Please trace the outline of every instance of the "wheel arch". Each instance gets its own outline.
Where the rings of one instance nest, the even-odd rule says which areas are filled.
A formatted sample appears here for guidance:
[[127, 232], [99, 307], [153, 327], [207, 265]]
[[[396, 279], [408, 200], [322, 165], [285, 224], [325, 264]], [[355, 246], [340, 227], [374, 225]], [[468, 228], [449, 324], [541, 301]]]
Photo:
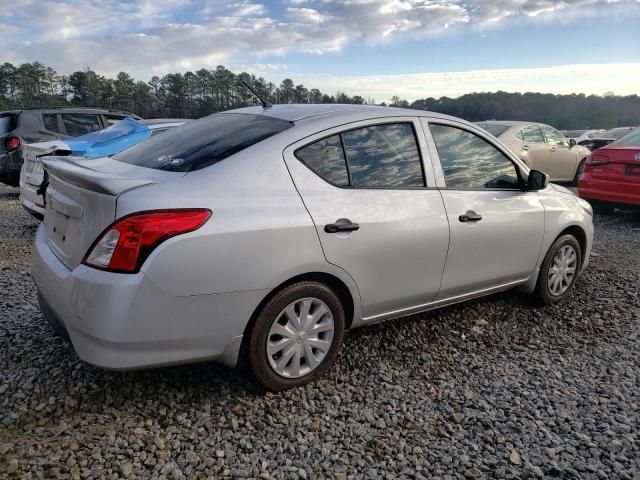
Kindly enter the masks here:
[[572, 225], [567, 227], [558, 234], [554, 239], [551, 245], [553, 245], [557, 239], [564, 235], [569, 234], [576, 238], [580, 246], [581, 252], [581, 263], [580, 268], [584, 264], [588, 242], [586, 233], [582, 227], [578, 225]]

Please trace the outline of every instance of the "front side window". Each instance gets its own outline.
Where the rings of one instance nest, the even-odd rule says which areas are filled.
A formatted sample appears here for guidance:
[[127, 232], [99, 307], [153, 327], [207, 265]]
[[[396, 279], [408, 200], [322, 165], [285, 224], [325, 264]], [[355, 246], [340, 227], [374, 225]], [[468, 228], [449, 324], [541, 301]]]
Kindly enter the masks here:
[[97, 115], [73, 113], [65, 113], [61, 115], [66, 134], [74, 137], [97, 131], [101, 129], [100, 123]]
[[58, 116], [57, 114], [43, 114], [43, 120], [44, 128], [49, 131], [59, 133]]
[[113, 125], [119, 122], [125, 118], [124, 116], [114, 115], [104, 115], [104, 118], [109, 126]]
[[319, 140], [296, 151], [295, 156], [323, 179], [337, 186], [359, 188], [390, 188], [421, 187], [425, 186], [421, 160], [412, 123], [392, 123], [371, 126], [350, 130]]
[[519, 179], [515, 165], [497, 148], [471, 132], [447, 125], [430, 124], [430, 128], [439, 156], [447, 188], [456, 189], [519, 189]]
[[216, 163], [293, 126], [291, 122], [264, 115], [257, 115], [233, 113], [217, 113], [169, 130], [162, 134], [153, 137], [112, 157], [116, 160], [126, 163], [153, 169], [178, 172], [187, 172], [204, 168]]
[[561, 133], [554, 129], [548, 126], [544, 125], [541, 128], [544, 134], [545, 138], [547, 144], [554, 145], [567, 145], [567, 142], [565, 138]]
[[530, 125], [525, 127], [519, 132], [520, 136], [519, 138], [524, 141], [530, 143], [537, 143], [541, 144], [545, 143], [545, 139], [539, 126], [535, 125]]

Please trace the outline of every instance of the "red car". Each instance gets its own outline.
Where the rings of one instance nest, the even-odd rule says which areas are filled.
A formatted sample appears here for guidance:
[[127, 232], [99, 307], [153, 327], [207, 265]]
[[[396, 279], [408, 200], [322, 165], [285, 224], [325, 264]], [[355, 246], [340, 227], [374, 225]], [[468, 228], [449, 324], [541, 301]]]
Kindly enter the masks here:
[[602, 211], [611, 210], [617, 206], [630, 206], [640, 208], [640, 128], [636, 128], [625, 136], [597, 150], [593, 151], [587, 159], [584, 171], [581, 176], [578, 184], [579, 196], [590, 201], [594, 206]]

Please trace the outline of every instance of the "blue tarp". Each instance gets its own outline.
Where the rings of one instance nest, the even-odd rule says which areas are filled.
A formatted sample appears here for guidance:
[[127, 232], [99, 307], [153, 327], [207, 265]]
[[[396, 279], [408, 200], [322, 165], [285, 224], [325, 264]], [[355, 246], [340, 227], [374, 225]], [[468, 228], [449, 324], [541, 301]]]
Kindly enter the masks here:
[[130, 117], [126, 117], [125, 119], [105, 129], [80, 136], [65, 141], [74, 156], [79, 156], [87, 158], [95, 158], [113, 155], [133, 146], [151, 137], [151, 131], [149, 127]]

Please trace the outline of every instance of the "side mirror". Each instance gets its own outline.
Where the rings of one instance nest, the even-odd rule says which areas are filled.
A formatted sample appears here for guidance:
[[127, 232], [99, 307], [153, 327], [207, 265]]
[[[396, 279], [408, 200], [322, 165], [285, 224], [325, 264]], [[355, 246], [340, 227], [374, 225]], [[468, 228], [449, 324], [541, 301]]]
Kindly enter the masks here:
[[536, 170], [531, 170], [528, 177], [527, 182], [527, 191], [537, 191], [545, 189], [549, 183], [549, 175], [540, 171]]
[[571, 138], [570, 140], [569, 138], [569, 148], [573, 148], [577, 143], [575, 139]]

